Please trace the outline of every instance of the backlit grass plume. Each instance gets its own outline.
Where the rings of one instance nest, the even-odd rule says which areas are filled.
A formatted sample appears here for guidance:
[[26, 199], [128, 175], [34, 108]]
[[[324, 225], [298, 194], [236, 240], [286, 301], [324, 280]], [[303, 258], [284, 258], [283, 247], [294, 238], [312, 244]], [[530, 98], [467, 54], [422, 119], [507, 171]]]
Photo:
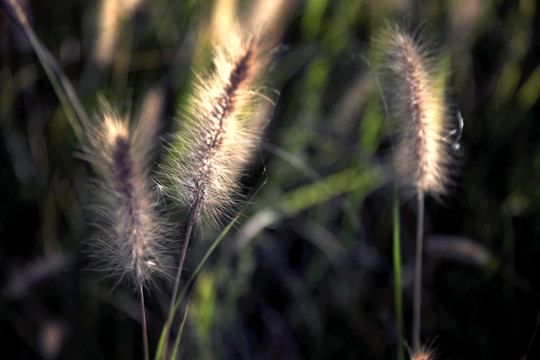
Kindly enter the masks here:
[[169, 195], [190, 209], [197, 223], [199, 219], [215, 224], [223, 214], [227, 214], [239, 195], [240, 186], [238, 182], [259, 141], [264, 119], [257, 105], [262, 96], [253, 89], [266, 65], [263, 59], [263, 53], [257, 39], [253, 37], [247, 38], [233, 35], [215, 51], [213, 59], [213, 70], [209, 73], [198, 75], [193, 97], [189, 100], [189, 106], [181, 116], [180, 129], [171, 147], [170, 161], [164, 167], [162, 173], [166, 179], [164, 187]]
[[113, 277], [117, 282], [126, 281], [137, 289], [148, 284], [154, 275], [167, 275], [167, 258], [165, 244], [167, 237], [167, 226], [163, 216], [160, 212], [150, 176], [151, 161], [156, 139], [157, 126], [153, 119], [141, 119], [133, 129], [129, 127], [127, 119], [119, 116], [103, 101], [101, 114], [88, 135], [88, 142], [83, 148], [84, 152], [83, 157], [91, 163], [97, 176], [93, 187], [92, 222], [96, 225], [97, 231], [89, 242], [92, 257], [95, 261], [98, 270], [102, 270], [106, 277]]
[[[181, 117], [180, 130], [170, 147], [169, 161], [163, 166], [162, 173], [165, 180], [162, 187], [166, 193], [189, 209], [190, 214], [173, 288], [167, 322], [164, 329], [165, 339], [167, 339], [174, 315], [175, 303], [190, 236], [193, 228], [202, 221], [217, 224], [222, 216], [229, 214], [240, 194], [239, 180], [259, 141], [264, 121], [264, 113], [258, 105], [262, 96], [253, 89], [266, 67], [265, 55], [268, 56], [268, 51], [264, 51], [256, 37], [243, 37], [232, 30], [227, 40], [217, 48], [214, 54], [212, 71], [198, 76], [193, 95], [189, 102], [189, 107]], [[167, 354], [168, 341], [164, 341], [163, 356]]]
[[452, 161], [448, 137], [449, 133], [448, 116], [445, 100], [445, 73], [439, 70], [438, 60], [430, 43], [423, 38], [422, 31], [415, 35], [411, 35], [394, 26], [383, 31], [377, 39], [385, 92], [388, 97], [390, 115], [396, 136], [394, 154], [395, 168], [401, 184], [417, 191], [437, 196], [447, 193], [450, 182], [450, 166]]
[[[447, 192], [450, 181], [450, 166], [452, 162], [450, 133], [445, 97], [445, 73], [439, 69], [438, 60], [433, 48], [424, 38], [421, 32], [411, 35], [394, 26], [381, 32], [376, 42], [376, 51], [377, 61], [383, 77], [383, 86], [388, 99], [389, 115], [392, 121], [395, 140], [393, 144], [394, 167], [398, 183], [414, 191], [417, 196], [418, 209], [416, 239], [413, 303], [412, 342], [412, 354], [423, 354], [420, 342], [422, 270], [424, 202], [425, 193], [437, 197]], [[428, 355], [417, 358], [428, 358]]]

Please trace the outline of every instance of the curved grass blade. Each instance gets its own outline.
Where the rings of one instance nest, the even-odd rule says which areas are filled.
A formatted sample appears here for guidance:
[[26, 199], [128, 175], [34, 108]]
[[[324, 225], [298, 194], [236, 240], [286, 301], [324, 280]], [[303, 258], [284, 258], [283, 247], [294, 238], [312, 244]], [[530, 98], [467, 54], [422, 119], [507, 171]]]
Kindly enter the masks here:
[[[177, 311], [183, 298], [189, 287], [193, 282], [210, 256], [235, 224], [256, 195], [265, 184], [267, 180], [266, 179], [263, 183], [251, 197], [247, 203], [229, 223], [214, 241], [203, 257], [194, 271], [182, 289], [174, 307], [173, 313]], [[155, 358], [157, 360], [163, 358], [163, 350], [166, 339], [166, 328], [164, 325], [160, 338]], [[175, 342], [175, 348], [177, 345], [176, 340]], [[179, 335], [182, 333], [179, 330]], [[182, 323], [180, 326], [183, 327]], [[178, 336], [177, 339], [179, 341]]]
[[84, 131], [88, 130], [89, 119], [72, 85], [63, 71], [52, 55], [37, 37], [21, 7], [15, 0], [1, 0], [1, 2], [7, 10], [8, 14], [20, 25], [30, 41], [33, 48], [64, 110], [72, 128], [78, 140], [81, 141], [84, 139]]
[[397, 356], [398, 360], [404, 360], [404, 350], [402, 345], [403, 337], [403, 312], [402, 303], [401, 280], [401, 261], [400, 238], [400, 228], [399, 205], [399, 197], [397, 184], [394, 180], [393, 202], [392, 206], [393, 218], [393, 256], [394, 278], [394, 295], [397, 329], [398, 336], [397, 343]]
[[185, 308], [184, 313], [184, 314], [179, 330], [173, 349], [173, 353], [171, 357], [171, 359], [176, 359], [179, 346], [181, 337], [182, 337], [183, 331], [187, 317], [190, 301], [188, 301]]

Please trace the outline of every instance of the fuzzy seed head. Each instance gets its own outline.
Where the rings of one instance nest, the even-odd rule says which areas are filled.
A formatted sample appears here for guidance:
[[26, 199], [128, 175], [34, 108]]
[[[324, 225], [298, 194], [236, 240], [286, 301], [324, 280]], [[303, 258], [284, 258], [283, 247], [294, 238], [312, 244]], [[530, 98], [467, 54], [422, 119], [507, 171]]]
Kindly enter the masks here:
[[429, 53], [429, 45], [395, 27], [384, 31], [380, 38], [379, 54], [386, 94], [388, 94], [390, 115], [395, 128], [396, 140], [394, 155], [396, 172], [403, 185], [436, 196], [446, 193], [451, 180], [449, 167], [452, 161], [447, 137], [449, 133], [448, 118], [445, 101], [445, 85], [434, 56]]
[[418, 347], [420, 348], [415, 351], [411, 351], [410, 355], [410, 359], [413, 360], [434, 360], [436, 357], [436, 352], [434, 349], [429, 346], [420, 346]]
[[142, 0], [101, 0], [96, 18], [97, 37], [93, 47], [92, 55], [96, 61], [101, 66], [105, 66], [110, 64], [113, 59], [120, 32], [124, 24], [132, 18], [137, 8], [141, 4]]
[[[167, 225], [158, 207], [158, 202], [151, 184], [149, 168], [152, 149], [148, 147], [149, 142], [142, 144], [135, 141], [137, 130], [131, 131], [126, 120], [114, 113], [109, 106], [103, 104], [102, 114], [89, 134], [88, 143], [84, 147], [83, 157], [91, 163], [97, 175], [92, 188], [91, 220], [96, 230], [89, 243], [92, 258], [97, 269], [106, 272], [105, 277], [114, 277], [118, 283], [125, 280], [135, 287], [146, 286], [155, 275], [166, 275], [170, 261], [166, 253]], [[146, 136], [155, 136], [151, 133]]]
[[240, 189], [238, 181], [259, 141], [263, 125], [263, 116], [258, 110], [258, 94], [252, 90], [264, 67], [261, 49], [256, 39], [232, 36], [225, 45], [217, 48], [213, 60], [214, 69], [208, 74], [199, 75], [194, 94], [190, 101], [190, 106], [181, 117], [180, 129], [171, 147], [171, 161], [164, 165], [162, 173], [165, 180], [164, 188], [168, 194], [195, 212], [196, 218], [216, 224], [221, 216], [228, 213], [231, 207], [239, 197]]

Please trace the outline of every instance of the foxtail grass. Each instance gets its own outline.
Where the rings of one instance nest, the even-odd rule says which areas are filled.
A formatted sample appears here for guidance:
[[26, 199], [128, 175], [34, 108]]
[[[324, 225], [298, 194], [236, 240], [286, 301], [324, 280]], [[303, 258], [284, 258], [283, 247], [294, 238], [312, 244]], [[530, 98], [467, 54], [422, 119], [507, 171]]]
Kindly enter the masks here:
[[92, 187], [93, 202], [90, 208], [93, 212], [96, 231], [89, 244], [96, 269], [104, 271], [104, 276], [115, 279], [115, 286], [122, 282], [127, 282], [137, 290], [141, 286], [146, 287], [155, 275], [166, 276], [170, 261], [167, 252], [168, 227], [160, 210], [150, 174], [152, 156], [155, 143], [150, 139], [157, 139], [157, 134], [148, 133], [149, 129], [143, 121], [131, 129], [127, 119], [118, 115], [102, 100], [101, 111], [95, 124], [88, 133], [88, 141], [83, 147], [83, 158], [90, 162], [97, 176]]
[[380, 66], [384, 87], [388, 96], [388, 109], [392, 124], [394, 169], [400, 186], [416, 195], [418, 209], [417, 220], [413, 300], [412, 353], [421, 353], [420, 337], [423, 239], [424, 199], [426, 194], [437, 198], [447, 193], [451, 180], [450, 168], [452, 160], [448, 138], [450, 132], [445, 95], [445, 74], [439, 70], [436, 50], [421, 31], [413, 36], [396, 26], [390, 26], [381, 32], [376, 41], [376, 56]]
[[165, 279], [168, 275], [171, 261], [168, 253], [172, 250], [168, 238], [170, 228], [162, 214], [150, 174], [152, 155], [155, 148], [158, 128], [152, 119], [141, 118], [135, 126], [130, 127], [127, 118], [120, 116], [102, 99], [101, 110], [94, 124], [87, 133], [87, 140], [84, 144], [82, 157], [91, 164], [97, 176], [92, 185], [92, 219], [95, 230], [88, 243], [94, 270], [101, 271], [103, 278], [113, 278], [115, 287], [124, 282], [132, 286], [134, 290], [139, 292], [142, 317], [142, 331], [145, 359], [149, 359], [144, 298], [144, 292], [157, 275]]
[[[207, 73], [198, 75], [194, 94], [181, 117], [180, 129], [170, 147], [170, 155], [161, 172], [164, 180], [162, 187], [169, 196], [189, 212], [189, 218], [172, 293], [165, 333], [169, 332], [174, 315], [175, 304], [187, 249], [194, 227], [201, 222], [217, 225], [223, 216], [230, 216], [238, 200], [242, 198], [239, 180], [258, 144], [264, 123], [264, 113], [260, 112], [258, 106], [262, 97], [255, 89], [266, 68], [268, 52], [261, 45], [257, 37], [240, 35], [233, 33], [228, 40], [217, 47], [213, 57], [213, 70]], [[167, 355], [167, 341], [165, 341], [163, 355]]]
[[162, 168], [165, 192], [185, 208], [189, 208], [195, 220], [217, 225], [220, 219], [240, 197], [240, 186], [238, 181], [258, 144], [264, 123], [264, 114], [259, 113], [257, 103], [263, 98], [253, 88], [265, 67], [264, 56], [256, 38], [245, 39], [238, 36], [218, 48], [214, 55], [214, 69], [211, 73], [198, 75], [194, 95], [189, 102], [189, 106], [180, 117], [180, 129], [170, 147], [169, 161]]

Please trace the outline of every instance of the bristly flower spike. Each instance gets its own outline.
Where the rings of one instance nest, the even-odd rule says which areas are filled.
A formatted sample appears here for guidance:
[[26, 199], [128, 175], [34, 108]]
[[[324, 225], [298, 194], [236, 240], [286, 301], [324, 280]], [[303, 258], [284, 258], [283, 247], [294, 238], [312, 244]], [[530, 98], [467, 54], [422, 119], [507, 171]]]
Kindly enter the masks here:
[[83, 158], [90, 162], [97, 176], [92, 187], [92, 223], [97, 228], [92, 238], [88, 241], [92, 257], [97, 269], [103, 271], [104, 275], [116, 279], [116, 284], [125, 281], [132, 285], [137, 290], [148, 285], [155, 275], [168, 276], [170, 261], [170, 256], [166, 254], [169, 248], [167, 241], [169, 227], [166, 222], [166, 217], [161, 212], [151, 179], [150, 170], [158, 130], [155, 124], [148, 126], [152, 119], [140, 119], [134, 130], [130, 129], [127, 119], [119, 116], [102, 100], [100, 115], [88, 136], [88, 142], [83, 147]]
[[240, 186], [238, 182], [259, 141], [264, 123], [264, 114], [260, 113], [258, 106], [261, 95], [253, 90], [265, 67], [264, 54], [256, 37], [247, 38], [233, 34], [227, 43], [217, 48], [213, 58], [213, 69], [210, 73], [197, 76], [198, 81], [193, 95], [185, 112], [180, 118], [180, 130], [170, 148], [170, 160], [163, 166], [162, 173], [165, 180], [162, 186], [169, 195], [190, 209], [194, 216], [195, 222], [204, 221], [215, 225], [224, 214], [230, 213], [230, 209], [240, 196]]
[[433, 49], [420, 31], [416, 36], [405, 33], [396, 26], [383, 31], [379, 41], [384, 58], [381, 59], [383, 79], [389, 100], [390, 116], [395, 127], [396, 140], [394, 152], [395, 166], [398, 178], [404, 186], [436, 197], [446, 194], [451, 183], [451, 173], [450, 169], [453, 159], [448, 137], [451, 132], [448, 122], [449, 118], [445, 98], [445, 76], [440, 70]]
[[[264, 123], [264, 111], [259, 108], [261, 96], [253, 88], [267, 66], [265, 60], [270, 52], [264, 51], [256, 36], [244, 37], [231, 30], [230, 37], [215, 51], [213, 59], [213, 70], [208, 74], [198, 75], [194, 93], [189, 102], [189, 107], [181, 117], [180, 130], [169, 148], [170, 154], [161, 171], [163, 182], [160, 186], [164, 192], [189, 210], [189, 217], [169, 307], [169, 313], [164, 333], [168, 336], [174, 315], [176, 299], [187, 248], [192, 230], [198, 223], [205, 222], [216, 226], [223, 215], [230, 215], [236, 200], [241, 197], [239, 179], [259, 142]], [[162, 353], [167, 354], [167, 340]]]
[[376, 54], [388, 100], [390, 117], [394, 126], [395, 140], [392, 147], [397, 182], [416, 193], [418, 207], [415, 260], [413, 303], [412, 340], [412, 353], [417, 355], [417, 359], [427, 359], [429, 354], [425, 353], [420, 343], [422, 271], [424, 204], [425, 193], [435, 197], [446, 194], [451, 183], [451, 168], [453, 157], [451, 153], [455, 148], [449, 138], [454, 134], [449, 128], [445, 89], [445, 72], [440, 70], [437, 58], [434, 53], [434, 48], [424, 39], [420, 31], [414, 36], [402, 31], [396, 26], [381, 31], [377, 41]]

